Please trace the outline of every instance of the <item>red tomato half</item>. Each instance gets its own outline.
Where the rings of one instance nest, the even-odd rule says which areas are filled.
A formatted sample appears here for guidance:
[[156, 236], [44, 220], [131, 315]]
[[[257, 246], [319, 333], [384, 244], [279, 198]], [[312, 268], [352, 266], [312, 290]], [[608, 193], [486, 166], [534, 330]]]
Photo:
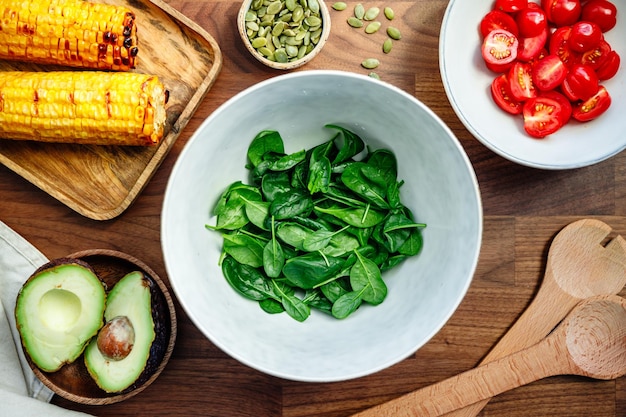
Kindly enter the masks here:
[[571, 101], [586, 100], [588, 99], [598, 92], [599, 85], [599, 81], [598, 77], [593, 69], [587, 65], [577, 64], [570, 68], [570, 69], [562, 83], [562, 89], [564, 93]]
[[490, 32], [484, 39], [482, 49], [482, 55], [485, 61], [489, 64], [503, 65], [514, 61], [517, 57], [519, 43], [517, 37], [510, 32], [502, 29], [497, 29]]
[[480, 26], [481, 35], [484, 39], [491, 31], [498, 29], [503, 29], [511, 33], [517, 37], [519, 33], [517, 24], [511, 15], [498, 10], [492, 10], [485, 15], [481, 21]]
[[542, 138], [555, 132], [563, 126], [563, 111], [559, 102], [549, 97], [540, 96], [531, 99], [524, 103], [523, 109], [524, 125], [525, 131], [531, 136], [537, 138]]
[[526, 8], [518, 12], [515, 17], [515, 21], [519, 29], [519, 34], [524, 37], [534, 37], [540, 35], [547, 27], [547, 20], [544, 10], [538, 7], [526, 7]]
[[582, 10], [581, 4], [579, 0], [542, 0], [541, 3], [544, 10], [549, 21], [558, 27], [572, 25], [579, 20]]
[[603, 35], [599, 26], [595, 23], [583, 21], [579, 21], [572, 25], [571, 33], [569, 37], [568, 44], [573, 51], [581, 53], [595, 48], [603, 39]]
[[549, 43], [549, 53], [556, 55], [569, 67], [576, 63], [580, 62], [580, 55], [570, 49], [568, 40], [571, 33], [571, 26], [566, 26], [557, 29], [556, 31], [552, 33]]
[[611, 78], [615, 76], [618, 71], [620, 64], [621, 59], [616, 51], [610, 51], [600, 65], [596, 69], [596, 74], [599, 80], [606, 80]]
[[544, 47], [546, 43], [548, 35], [548, 30], [547, 28], [542, 32], [536, 36], [528, 38], [529, 37], [523, 37], [519, 39], [519, 45], [517, 57], [520, 60], [526, 62], [530, 61], [534, 59], [540, 54]]
[[615, 26], [617, 21], [616, 18], [617, 10], [615, 5], [609, 1], [605, 0], [591, 0], [584, 4], [582, 8], [581, 20], [588, 21], [595, 23], [600, 27], [603, 32], [607, 32]]
[[504, 12], [511, 13], [519, 11], [527, 7], [528, 0], [496, 0], [495, 4], [494, 9], [503, 11]]
[[514, 99], [510, 90], [509, 82], [506, 74], [502, 74], [494, 79], [491, 86], [491, 90], [492, 98], [499, 107], [506, 112], [514, 115], [521, 114], [522, 110], [522, 103]]
[[568, 69], [558, 56], [554, 55], [547, 55], [547, 56], [535, 62], [532, 68], [532, 77], [534, 85], [540, 90], [545, 91], [552, 90], [559, 86], [563, 81], [568, 73]]
[[584, 52], [581, 57], [581, 63], [586, 65], [590, 65], [592, 68], [597, 69], [607, 57], [611, 51], [611, 47], [606, 41], [602, 40], [597, 46], [589, 50]]
[[597, 93], [574, 108], [572, 115], [576, 120], [583, 122], [593, 120], [605, 112], [611, 106], [611, 98], [608, 92], [604, 86], [600, 86]]
[[554, 90], [542, 92], [541, 91], [540, 96], [549, 98], [554, 100], [558, 102], [561, 106], [562, 112], [559, 114], [561, 118], [562, 124], [564, 125], [571, 119], [573, 109], [570, 100], [562, 94]]
[[532, 80], [531, 70], [532, 68], [530, 64], [524, 63], [518, 61], [513, 65], [508, 74], [508, 76], [511, 92], [515, 100], [522, 102], [537, 96], [537, 92]]

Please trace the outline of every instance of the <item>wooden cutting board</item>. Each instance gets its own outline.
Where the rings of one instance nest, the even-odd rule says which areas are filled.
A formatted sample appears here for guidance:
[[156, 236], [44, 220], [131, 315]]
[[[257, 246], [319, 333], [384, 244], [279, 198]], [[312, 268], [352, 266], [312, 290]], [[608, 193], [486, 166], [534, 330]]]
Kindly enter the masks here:
[[[139, 38], [139, 53], [136, 71], [158, 75], [170, 93], [167, 109], [166, 134], [159, 145], [152, 147], [131, 147], [41, 143], [25, 141], [0, 140], [0, 162], [75, 211], [91, 219], [104, 220], [116, 217], [131, 205], [157, 169], [215, 81], [222, 67], [222, 55], [215, 39], [198, 25], [165, 3], [159, 0], [98, 0], [104, 3], [124, 5], [136, 12]], [[4, 61], [0, 61], [0, 71], [19, 70], [44, 71], [62, 68]]]

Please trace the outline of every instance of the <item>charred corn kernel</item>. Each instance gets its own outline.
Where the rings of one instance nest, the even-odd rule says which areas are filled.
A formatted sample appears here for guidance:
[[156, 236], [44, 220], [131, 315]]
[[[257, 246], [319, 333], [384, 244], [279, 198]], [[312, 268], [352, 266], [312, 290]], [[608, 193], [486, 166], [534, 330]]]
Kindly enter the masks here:
[[169, 94], [157, 76], [128, 72], [74, 71], [33, 72], [12, 71], [0, 72], [0, 138], [49, 142], [119, 145], [150, 145], [159, 143], [163, 136], [166, 116], [165, 104]]
[[53, 64], [107, 70], [127, 70], [135, 68], [138, 50], [136, 26], [134, 13], [126, 7], [94, 3], [82, 0], [0, 0], [0, 59], [30, 61], [42, 64]]

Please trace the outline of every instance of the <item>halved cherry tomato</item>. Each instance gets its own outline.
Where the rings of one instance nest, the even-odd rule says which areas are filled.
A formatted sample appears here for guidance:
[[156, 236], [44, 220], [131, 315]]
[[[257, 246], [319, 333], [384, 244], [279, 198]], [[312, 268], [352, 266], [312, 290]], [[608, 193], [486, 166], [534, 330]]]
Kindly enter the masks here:
[[538, 35], [530, 38], [526, 37], [521, 37], [519, 40], [519, 46], [518, 50], [517, 59], [522, 61], [527, 62], [536, 58], [543, 49], [546, 43], [548, 35], [548, 30], [547, 28]]
[[525, 131], [534, 138], [542, 138], [555, 132], [563, 126], [563, 111], [559, 102], [551, 98], [543, 96], [539, 96], [531, 99], [525, 102], [523, 107], [524, 127]]
[[621, 58], [616, 51], [610, 51], [606, 57], [596, 69], [596, 74], [599, 80], [606, 80], [611, 78], [616, 75], [620, 65]]
[[569, 99], [562, 94], [555, 90], [548, 91], [542, 92], [541, 91], [540, 96], [549, 98], [554, 100], [558, 102], [561, 106], [561, 113], [558, 113], [564, 126], [570, 119], [573, 111], [571, 103]]
[[572, 101], [584, 100], [588, 99], [598, 92], [599, 85], [599, 81], [598, 77], [593, 69], [587, 65], [577, 64], [571, 67], [561, 85], [563, 93]]
[[518, 26], [514, 19], [510, 14], [497, 10], [492, 10], [485, 15], [481, 21], [480, 26], [481, 35], [484, 38], [492, 31], [496, 29], [503, 29], [511, 33], [517, 37], [519, 34]]
[[546, 13], [548, 20], [558, 27], [572, 25], [579, 20], [582, 10], [581, 4], [579, 0], [542, 0], [541, 3], [542, 7]]
[[547, 27], [547, 18], [542, 8], [530, 6], [518, 12], [515, 17], [515, 21], [519, 29], [519, 34], [523, 37], [533, 37], [541, 34]]
[[549, 43], [549, 53], [556, 55], [569, 67], [576, 63], [579, 63], [581, 58], [579, 54], [571, 50], [568, 42], [571, 32], [571, 26], [565, 26], [558, 29], [552, 33]]
[[494, 9], [503, 11], [504, 12], [511, 13], [519, 11], [527, 7], [528, 0], [496, 0], [495, 4]]
[[490, 32], [484, 39], [482, 49], [482, 55], [485, 61], [489, 64], [503, 65], [514, 61], [517, 57], [519, 43], [517, 37], [510, 32], [502, 29], [497, 29]]
[[597, 46], [583, 53], [581, 57], [581, 63], [587, 65], [591, 66], [592, 68], [597, 69], [607, 57], [611, 50], [611, 46], [606, 41], [602, 40]]
[[617, 10], [615, 5], [609, 1], [605, 0], [592, 0], [585, 3], [582, 7], [581, 20], [593, 22], [599, 26], [603, 32], [607, 32], [615, 26], [617, 21], [616, 18]]
[[506, 112], [515, 115], [522, 113], [522, 103], [514, 99], [511, 92], [509, 82], [506, 74], [502, 74], [494, 79], [491, 86], [491, 90], [492, 98], [499, 107]]
[[603, 35], [599, 26], [595, 23], [583, 21], [579, 21], [572, 25], [572, 29], [568, 40], [568, 44], [573, 51], [581, 53], [595, 48], [603, 39]]
[[608, 92], [604, 86], [600, 86], [596, 94], [581, 103], [573, 109], [572, 116], [577, 120], [583, 122], [593, 120], [605, 112], [611, 106], [611, 98]]
[[544, 91], [552, 90], [558, 87], [563, 81], [568, 73], [568, 69], [558, 56], [554, 55], [547, 55], [547, 56], [536, 61], [532, 66], [532, 76], [533, 82], [537, 89]]
[[515, 100], [522, 102], [537, 96], [537, 91], [532, 81], [531, 68], [530, 64], [524, 63], [517, 61], [509, 71], [508, 76], [511, 92]]

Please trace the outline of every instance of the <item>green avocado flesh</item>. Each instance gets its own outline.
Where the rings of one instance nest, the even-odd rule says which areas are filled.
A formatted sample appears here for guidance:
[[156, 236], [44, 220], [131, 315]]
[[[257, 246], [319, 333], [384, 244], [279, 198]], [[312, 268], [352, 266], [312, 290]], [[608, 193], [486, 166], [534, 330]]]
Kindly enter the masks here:
[[135, 382], [142, 373], [150, 355], [150, 350], [155, 337], [154, 323], [152, 316], [150, 281], [140, 272], [131, 272], [121, 279], [108, 294], [106, 310], [104, 316], [107, 323], [116, 318], [125, 317], [132, 326], [134, 333], [134, 342], [129, 354], [122, 359], [116, 360], [112, 359], [101, 352], [98, 345], [97, 338], [93, 338], [85, 350], [84, 358], [87, 369], [100, 388], [107, 392], [118, 392], [127, 388]]
[[103, 325], [103, 315], [105, 308], [106, 294], [103, 284], [91, 269], [78, 263], [67, 262], [36, 271], [23, 286], [17, 298], [15, 311], [16, 323], [25, 350], [34, 364], [43, 371], [50, 372], [58, 371], [64, 364], [74, 362], [83, 351], [87, 343]]

